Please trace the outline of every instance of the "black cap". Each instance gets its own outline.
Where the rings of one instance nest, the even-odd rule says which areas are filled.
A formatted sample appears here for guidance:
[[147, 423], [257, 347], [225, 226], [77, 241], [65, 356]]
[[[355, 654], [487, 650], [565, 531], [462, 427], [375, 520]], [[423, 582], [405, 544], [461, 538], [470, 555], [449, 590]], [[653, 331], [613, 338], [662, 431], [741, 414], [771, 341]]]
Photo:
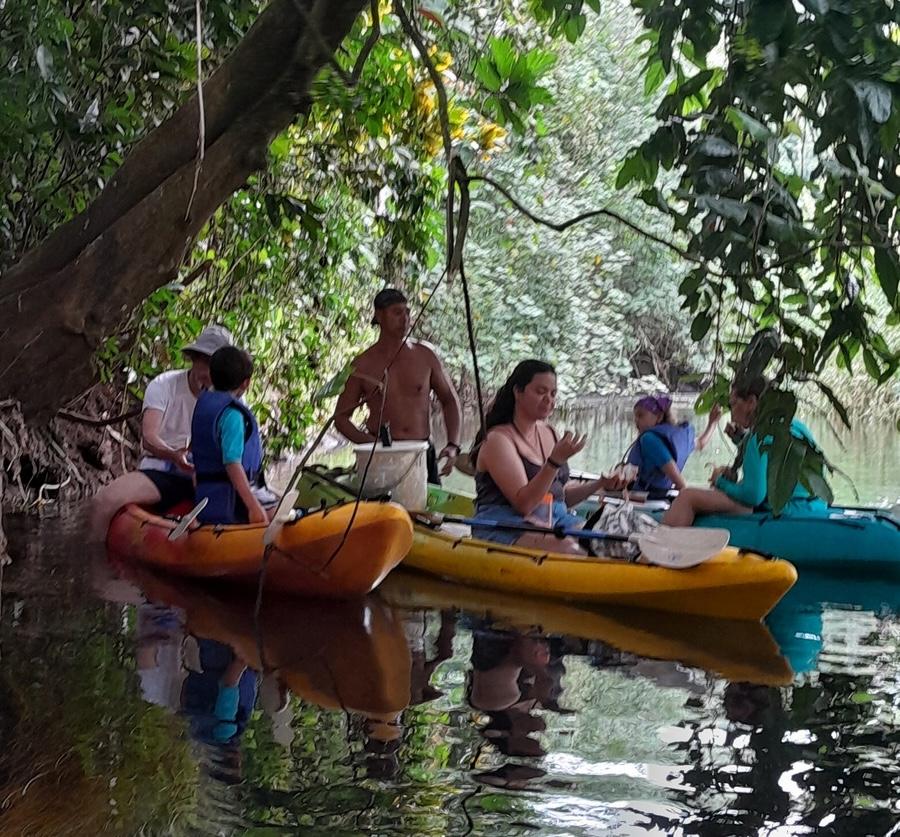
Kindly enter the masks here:
[[[384, 309], [393, 305], [408, 302], [407, 298], [404, 293], [395, 288], [384, 288], [374, 297], [374, 307], [375, 311]], [[372, 322], [373, 326], [377, 324], [377, 320], [373, 318]]]

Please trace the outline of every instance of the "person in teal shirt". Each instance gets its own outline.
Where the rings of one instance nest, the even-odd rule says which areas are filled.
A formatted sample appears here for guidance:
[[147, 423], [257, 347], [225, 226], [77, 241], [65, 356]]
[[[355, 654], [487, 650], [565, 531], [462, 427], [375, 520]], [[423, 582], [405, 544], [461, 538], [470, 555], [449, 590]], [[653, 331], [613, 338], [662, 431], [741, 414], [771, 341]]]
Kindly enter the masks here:
[[241, 399], [249, 384], [253, 371], [252, 359], [247, 353], [232, 345], [218, 350], [210, 360], [210, 374], [214, 389], [201, 394], [195, 406], [192, 421], [191, 446], [195, 471], [195, 498], [198, 503], [205, 498], [207, 503], [198, 516], [201, 523], [222, 524], [267, 523], [268, 516], [251, 488], [261, 474], [263, 454], [259, 429], [254, 416]]
[[[731, 419], [734, 425], [751, 431], [745, 437], [741, 476], [739, 480], [729, 467], [717, 467], [710, 478], [711, 488], [687, 488], [682, 490], [662, 519], [663, 524], [674, 526], [691, 526], [697, 514], [749, 514], [767, 503], [767, 488], [768, 453], [761, 449], [771, 441], [771, 437], [762, 439], [752, 430], [760, 397], [768, 385], [766, 379], [760, 376], [742, 385], [734, 384], [730, 396]], [[794, 487], [791, 500], [783, 513], [790, 514], [793, 506], [803, 503], [804, 510], [808, 510], [810, 501], [820, 502], [798, 482]], [[815, 440], [808, 428], [797, 419], [793, 419], [790, 428], [791, 435], [816, 446]]]

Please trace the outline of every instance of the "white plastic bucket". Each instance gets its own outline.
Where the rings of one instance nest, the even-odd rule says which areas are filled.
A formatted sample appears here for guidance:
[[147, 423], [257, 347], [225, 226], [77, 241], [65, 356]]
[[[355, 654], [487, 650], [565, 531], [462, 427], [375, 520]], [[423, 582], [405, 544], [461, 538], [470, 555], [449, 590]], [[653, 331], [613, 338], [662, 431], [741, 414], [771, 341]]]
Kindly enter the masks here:
[[425, 510], [427, 503], [427, 470], [426, 461], [427, 441], [397, 441], [385, 448], [380, 442], [373, 448], [372, 443], [353, 445], [356, 457], [357, 485], [361, 483], [368, 463], [371, 459], [362, 494], [366, 498], [390, 492], [392, 500], [411, 510]]

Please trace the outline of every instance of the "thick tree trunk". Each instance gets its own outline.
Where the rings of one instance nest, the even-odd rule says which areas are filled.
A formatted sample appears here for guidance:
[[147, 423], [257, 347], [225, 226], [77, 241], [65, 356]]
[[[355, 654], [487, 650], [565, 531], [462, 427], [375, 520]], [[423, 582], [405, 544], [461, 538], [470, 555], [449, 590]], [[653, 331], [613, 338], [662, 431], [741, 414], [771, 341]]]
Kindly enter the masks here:
[[[205, 157], [193, 201], [198, 115], [196, 95], [135, 148], [89, 209], [61, 227], [12, 267], [0, 281], [0, 394], [18, 399], [28, 418], [45, 418], [89, 385], [93, 376], [91, 358], [96, 347], [150, 292], [174, 279], [192, 240], [214, 211], [256, 170], [264, 166], [269, 142], [308, 106], [310, 82], [348, 32], [365, 0], [273, 0], [232, 54], [204, 86], [206, 130]], [[318, 34], [307, 28], [305, 18], [318, 28]]]

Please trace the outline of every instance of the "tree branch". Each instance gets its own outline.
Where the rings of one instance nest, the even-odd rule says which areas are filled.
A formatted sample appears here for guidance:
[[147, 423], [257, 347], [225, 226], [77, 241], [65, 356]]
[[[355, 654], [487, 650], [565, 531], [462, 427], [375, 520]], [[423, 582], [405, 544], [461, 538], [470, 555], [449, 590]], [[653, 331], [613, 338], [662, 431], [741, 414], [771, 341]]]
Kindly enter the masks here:
[[612, 210], [602, 209], [588, 211], [561, 222], [555, 222], [541, 217], [535, 214], [522, 205], [507, 189], [492, 178], [485, 175], [473, 175], [468, 178], [470, 182], [481, 181], [490, 185], [500, 192], [518, 211], [535, 223], [545, 226], [558, 232], [562, 232], [578, 223], [598, 217], [608, 217], [624, 225], [636, 233], [669, 249], [688, 261], [708, 267], [708, 263], [703, 259], [685, 250], [677, 245], [650, 232]]
[[102, 427], [114, 424], [140, 416], [143, 411], [141, 406], [123, 414], [107, 418], [98, 418], [81, 414], [67, 410], [59, 410], [56, 415], [60, 418], [70, 422], [96, 427]]
[[[579, 223], [601, 216], [610, 218], [620, 223], [639, 235], [663, 246], [688, 261], [703, 267], [711, 276], [735, 280], [759, 278], [763, 270], [738, 273], [717, 270], [711, 267], [707, 260], [690, 252], [669, 241], [646, 230], [613, 210], [601, 209], [588, 211], [561, 222], [555, 222], [537, 215], [529, 210], [511, 194], [509, 190], [488, 175], [472, 175], [467, 177], [469, 182], [481, 181], [495, 188], [512, 204], [514, 208], [533, 222], [558, 232], [562, 232]], [[764, 271], [770, 271], [785, 267], [802, 260], [822, 245], [820, 241], [793, 255], [764, 266]]]
[[439, 105], [438, 112], [445, 154], [449, 162], [452, 150], [452, 143], [449, 126], [448, 113], [448, 97], [441, 77], [430, 58], [427, 47], [421, 35], [414, 27], [403, 6], [402, 0], [398, 0], [394, 8], [400, 20], [402, 28], [413, 42], [421, 57], [424, 64], [435, 87]]
[[370, 5], [370, 9], [372, 17], [372, 28], [357, 58], [350, 76], [350, 83], [355, 86], [359, 82], [364, 65], [375, 45], [379, 39], [381, 34], [379, 7], [378, 0], [371, 0]]
[[321, 57], [326, 59], [328, 63], [348, 87], [353, 85], [351, 78], [335, 59], [333, 49], [328, 45], [318, 27], [309, 15], [301, 0], [293, 0], [295, 7], [303, 21], [307, 29], [312, 35], [318, 46]]

